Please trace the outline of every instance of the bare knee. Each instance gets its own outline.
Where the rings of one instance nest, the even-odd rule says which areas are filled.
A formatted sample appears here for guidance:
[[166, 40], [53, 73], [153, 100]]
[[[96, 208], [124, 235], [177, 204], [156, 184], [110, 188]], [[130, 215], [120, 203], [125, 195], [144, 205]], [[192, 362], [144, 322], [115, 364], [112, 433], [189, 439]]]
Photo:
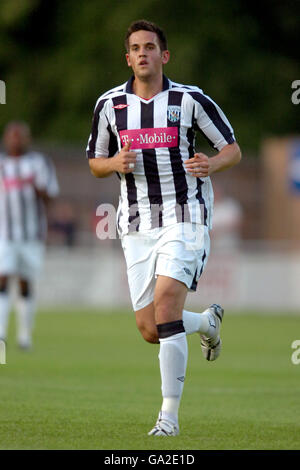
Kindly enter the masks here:
[[150, 325], [140, 320], [137, 320], [137, 326], [144, 340], [150, 343], [154, 344], [159, 343], [158, 335], [156, 325]]
[[153, 343], [157, 343], [159, 342], [157, 329], [155, 321], [155, 316], [154, 312], [153, 301], [145, 307], [135, 312], [137, 326], [143, 337], [146, 342]]

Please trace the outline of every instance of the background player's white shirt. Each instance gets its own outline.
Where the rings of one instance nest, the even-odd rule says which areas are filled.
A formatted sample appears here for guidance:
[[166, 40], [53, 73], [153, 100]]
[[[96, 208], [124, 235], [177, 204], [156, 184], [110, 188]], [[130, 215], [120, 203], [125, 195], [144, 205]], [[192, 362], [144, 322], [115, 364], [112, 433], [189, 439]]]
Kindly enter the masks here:
[[101, 156], [111, 157], [117, 153], [130, 138], [132, 142], [131, 150], [137, 152], [136, 168], [132, 174], [121, 174], [121, 194], [118, 212], [118, 228], [121, 235], [137, 230], [141, 231], [185, 221], [204, 224], [210, 228], [213, 204], [213, 191], [210, 178], [196, 178], [187, 173], [183, 162], [195, 154], [195, 132], [200, 131], [213, 147], [220, 151], [224, 146], [235, 141], [233, 129], [221, 109], [197, 87], [178, 84], [163, 77], [163, 91], [147, 101], [132, 93], [133, 76], [128, 82], [107, 92], [98, 99], [95, 109], [92, 129], [87, 148], [87, 156], [92, 159]]
[[46, 235], [47, 226], [44, 203], [35, 193], [34, 184], [37, 189], [45, 191], [50, 197], [54, 197], [58, 194], [59, 190], [58, 184], [54, 167], [50, 159], [37, 152], [30, 151], [19, 157], [12, 157], [5, 154], [0, 154], [0, 241], [23, 241], [44, 240]]

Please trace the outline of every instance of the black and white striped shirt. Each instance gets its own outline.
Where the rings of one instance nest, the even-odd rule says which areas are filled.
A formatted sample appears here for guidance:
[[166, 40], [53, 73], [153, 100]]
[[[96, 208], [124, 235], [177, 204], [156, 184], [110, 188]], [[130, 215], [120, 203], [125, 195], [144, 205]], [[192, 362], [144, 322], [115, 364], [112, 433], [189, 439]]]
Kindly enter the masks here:
[[118, 228], [121, 235], [137, 230], [141, 231], [185, 221], [197, 222], [211, 227], [211, 220], [213, 205], [213, 191], [210, 178], [196, 178], [187, 173], [183, 162], [195, 154], [195, 132], [199, 131], [218, 152], [226, 145], [235, 142], [233, 130], [227, 118], [217, 104], [197, 87], [178, 84], [163, 76], [163, 90], [147, 101], [134, 94], [132, 86], [134, 77], [124, 84], [115, 88], [100, 96], [95, 107], [92, 128], [87, 147], [87, 158], [108, 157], [114, 156], [130, 138], [132, 142], [131, 150], [138, 153], [134, 173], [119, 175], [121, 182], [121, 194], [118, 212]]
[[30, 151], [18, 157], [12, 157], [4, 154], [0, 154], [0, 242], [9, 240], [14, 241], [22, 241], [45, 240], [47, 227], [45, 209], [43, 201], [37, 196], [34, 186], [39, 190], [45, 191], [51, 197], [55, 197], [58, 193], [59, 189], [55, 170], [51, 160], [36, 152]]

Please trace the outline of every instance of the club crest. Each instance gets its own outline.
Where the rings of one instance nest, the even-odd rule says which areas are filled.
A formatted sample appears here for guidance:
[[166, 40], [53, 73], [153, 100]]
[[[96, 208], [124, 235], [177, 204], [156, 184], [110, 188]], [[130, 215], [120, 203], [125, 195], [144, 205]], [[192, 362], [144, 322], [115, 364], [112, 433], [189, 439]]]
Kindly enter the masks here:
[[180, 106], [179, 106], [172, 105], [168, 106], [167, 113], [168, 120], [172, 122], [176, 122], [180, 120], [181, 108]]

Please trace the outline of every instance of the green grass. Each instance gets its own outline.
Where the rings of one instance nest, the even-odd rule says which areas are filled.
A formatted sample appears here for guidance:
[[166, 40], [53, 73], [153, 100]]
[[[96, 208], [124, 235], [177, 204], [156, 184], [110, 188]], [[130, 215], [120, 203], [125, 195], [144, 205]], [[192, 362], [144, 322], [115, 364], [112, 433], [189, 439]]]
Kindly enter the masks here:
[[300, 318], [295, 316], [230, 315], [227, 311], [222, 331], [223, 353], [215, 363], [208, 363], [202, 356], [197, 335], [190, 336], [188, 368], [180, 414], [180, 435], [174, 438], [147, 437], [147, 433], [155, 422], [161, 402], [158, 360], [158, 346], [145, 343], [136, 329], [134, 317], [129, 313], [97, 314], [91, 311], [73, 312], [43, 312], [37, 316], [33, 351], [25, 353], [15, 347], [14, 323], [10, 327], [7, 350], [7, 365], [0, 365], [0, 449], [149, 449], [153, 450], [228, 449], [300, 449], [300, 367], [291, 363], [291, 344], [294, 339], [300, 339]]

